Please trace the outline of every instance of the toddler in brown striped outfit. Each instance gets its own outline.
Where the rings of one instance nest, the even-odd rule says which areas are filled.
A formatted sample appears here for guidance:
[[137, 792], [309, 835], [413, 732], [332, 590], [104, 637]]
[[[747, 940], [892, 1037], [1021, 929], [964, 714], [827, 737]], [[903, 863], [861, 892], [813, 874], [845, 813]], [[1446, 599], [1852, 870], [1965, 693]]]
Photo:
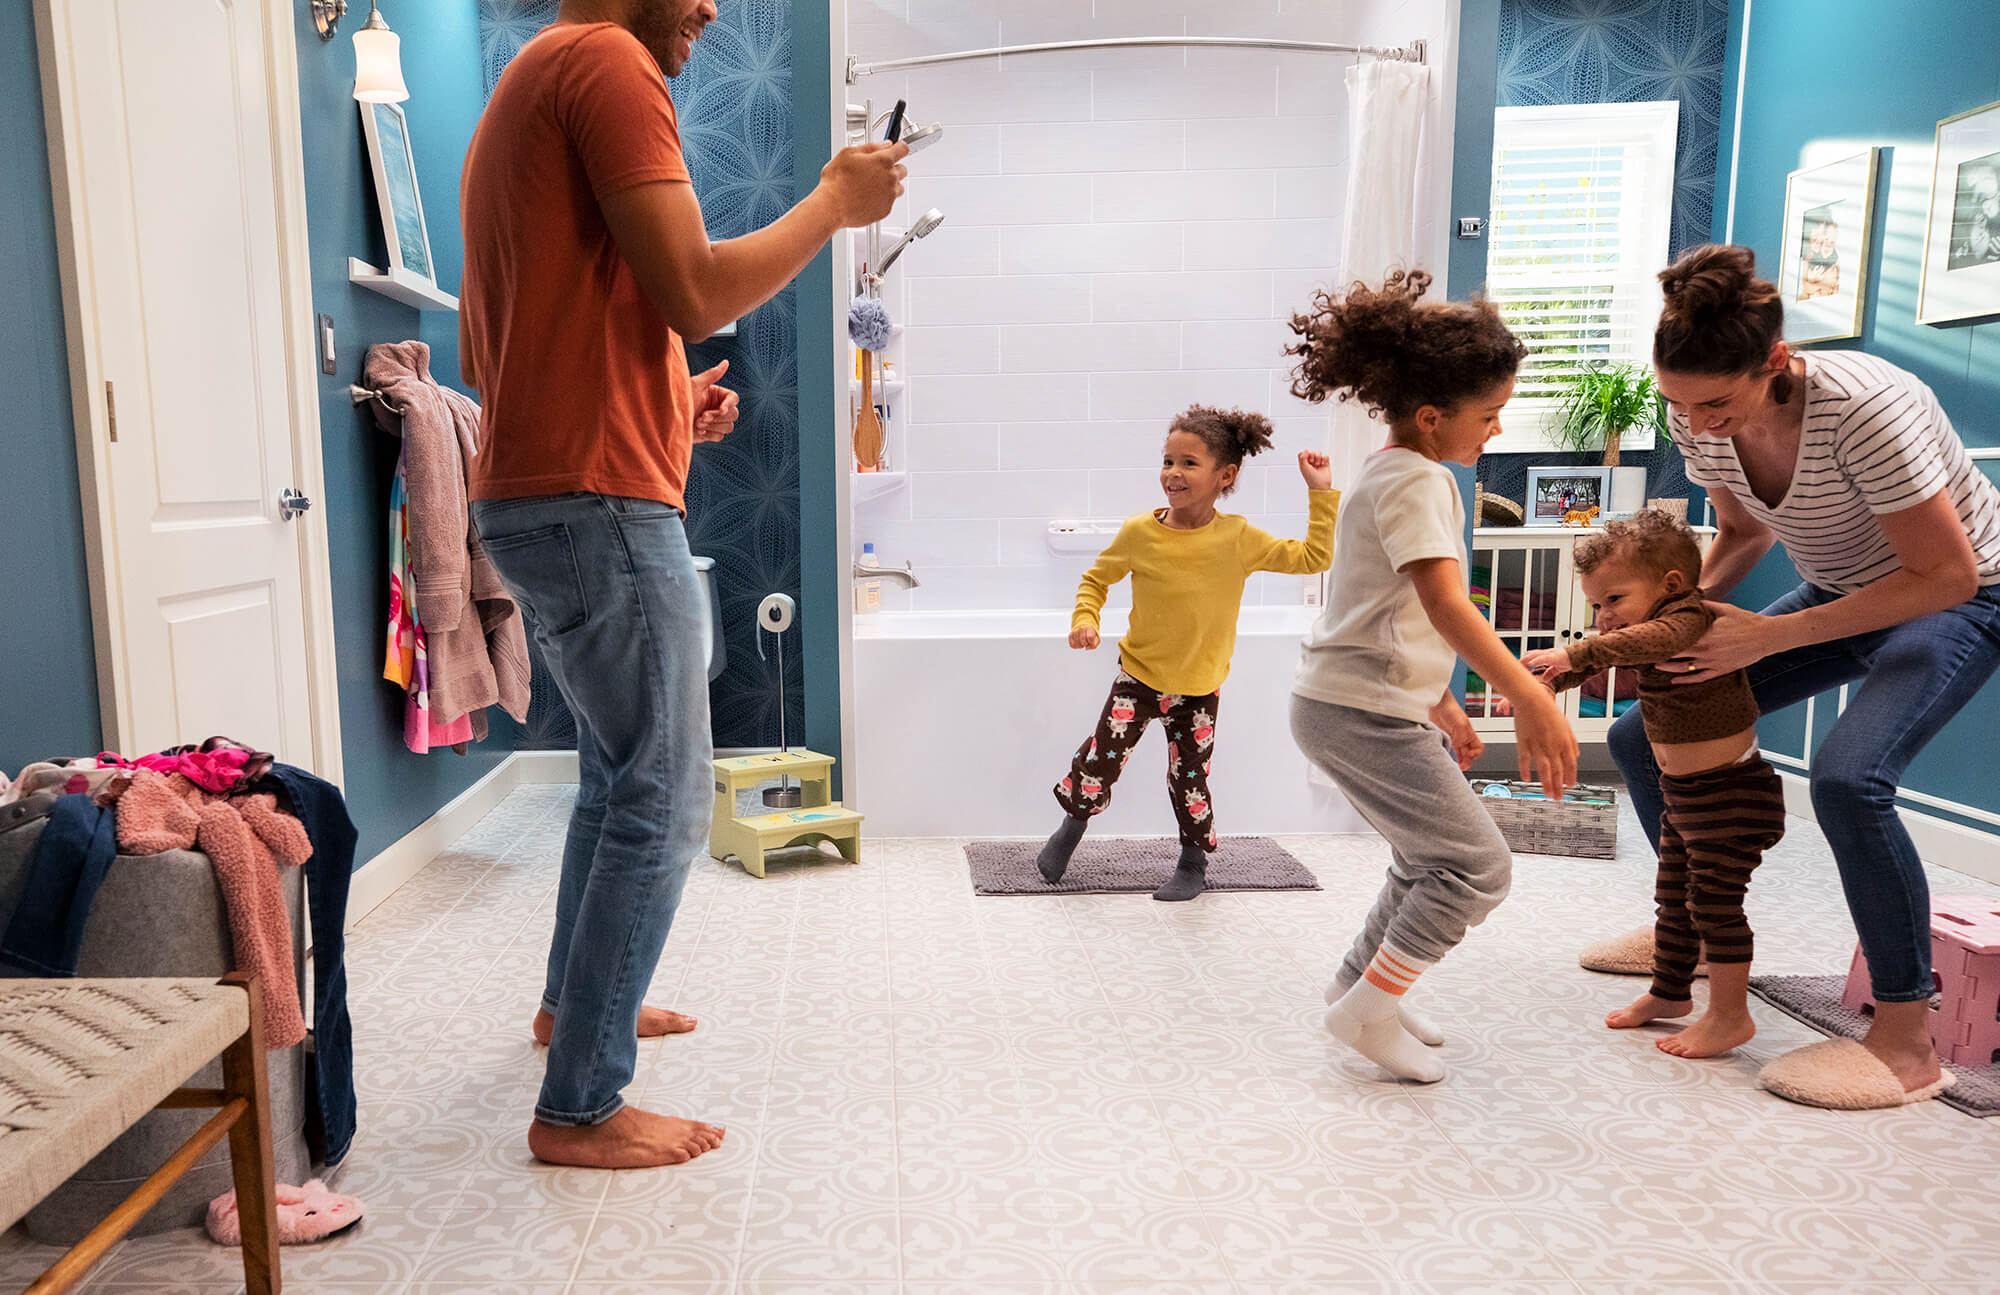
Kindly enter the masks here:
[[1748, 881], [1764, 852], [1783, 838], [1785, 809], [1781, 781], [1756, 748], [1757, 707], [1744, 670], [1686, 685], [1660, 666], [1688, 650], [1714, 622], [1699, 586], [1701, 553], [1688, 525], [1655, 509], [1606, 524], [1603, 534], [1578, 543], [1573, 557], [1582, 589], [1596, 611], [1596, 634], [1567, 647], [1525, 654], [1523, 662], [1559, 693], [1610, 667], [1637, 668], [1642, 719], [1659, 768], [1665, 809], [1660, 827], [1654, 972], [1649, 993], [1605, 1018], [1612, 1029], [1690, 1015], [1692, 978], [1705, 944], [1710, 984], [1709, 1009], [1697, 1022], [1656, 1044], [1662, 1051], [1685, 1057], [1716, 1056], [1748, 1041], [1756, 1031], [1746, 1003], [1753, 936], [1742, 909]]

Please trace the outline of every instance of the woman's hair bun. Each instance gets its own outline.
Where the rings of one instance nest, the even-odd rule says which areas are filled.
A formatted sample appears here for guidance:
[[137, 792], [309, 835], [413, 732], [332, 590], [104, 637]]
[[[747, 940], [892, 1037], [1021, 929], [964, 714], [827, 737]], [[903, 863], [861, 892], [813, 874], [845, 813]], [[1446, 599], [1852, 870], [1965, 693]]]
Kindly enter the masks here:
[[1783, 303], [1776, 286], [1756, 274], [1754, 252], [1743, 246], [1707, 244], [1690, 249], [1658, 275], [1665, 301], [1655, 334], [1654, 361], [1664, 371], [1720, 375], [1744, 373], [1761, 364], [1783, 331]]

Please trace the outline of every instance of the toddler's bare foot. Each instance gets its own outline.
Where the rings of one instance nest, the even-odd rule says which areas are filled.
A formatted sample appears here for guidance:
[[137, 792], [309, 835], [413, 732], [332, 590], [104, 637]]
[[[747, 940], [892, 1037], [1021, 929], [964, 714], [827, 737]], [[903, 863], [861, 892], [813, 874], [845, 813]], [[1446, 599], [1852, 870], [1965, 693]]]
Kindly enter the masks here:
[[721, 1145], [726, 1131], [722, 1127], [650, 1113], [626, 1105], [599, 1125], [565, 1126], [533, 1121], [528, 1136], [529, 1149], [536, 1158], [550, 1164], [606, 1169], [646, 1168], [684, 1163]]
[[1678, 1033], [1658, 1041], [1656, 1045], [1662, 1052], [1686, 1058], [1707, 1058], [1725, 1053], [1753, 1038], [1756, 1032], [1754, 1021], [1746, 1011], [1741, 1013], [1721, 1013], [1712, 1008], [1701, 1019]]
[[[638, 1038], [652, 1038], [685, 1033], [694, 1030], [698, 1023], [696, 1019], [674, 1011], [642, 1005], [636, 1033]], [[552, 1034], [554, 1021], [551, 1013], [544, 1009], [537, 1012], [531, 1027], [533, 1036], [538, 1044], [548, 1047]]]
[[1605, 1019], [1607, 1027], [1615, 1029], [1625, 1029], [1637, 1027], [1658, 1019], [1678, 1018], [1690, 1014], [1693, 1009], [1692, 1001], [1675, 1001], [1663, 999], [1648, 993], [1640, 997], [1627, 1007], [1609, 1013]]

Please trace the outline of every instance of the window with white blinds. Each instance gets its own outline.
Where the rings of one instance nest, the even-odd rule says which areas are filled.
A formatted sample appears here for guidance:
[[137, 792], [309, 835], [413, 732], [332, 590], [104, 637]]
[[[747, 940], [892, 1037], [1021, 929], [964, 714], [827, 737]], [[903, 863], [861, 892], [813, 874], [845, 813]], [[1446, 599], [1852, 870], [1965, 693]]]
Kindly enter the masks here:
[[1496, 113], [1486, 289], [1510, 327], [1530, 348], [1504, 419], [1505, 433], [1489, 450], [1532, 451], [1549, 447], [1543, 427], [1563, 378], [1592, 363], [1647, 363], [1660, 301], [1656, 273], [1665, 266], [1673, 198], [1678, 102], [1500, 108]]

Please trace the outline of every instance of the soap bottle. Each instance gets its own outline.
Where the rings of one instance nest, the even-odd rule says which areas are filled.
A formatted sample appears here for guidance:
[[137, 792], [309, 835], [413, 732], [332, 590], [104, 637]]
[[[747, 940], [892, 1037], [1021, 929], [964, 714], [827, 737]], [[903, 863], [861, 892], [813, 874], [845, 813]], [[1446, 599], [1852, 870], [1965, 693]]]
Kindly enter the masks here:
[[[882, 585], [880, 580], [857, 578], [854, 585], [855, 608], [856, 614], [869, 614], [880, 611]], [[864, 543], [859, 565], [863, 568], [871, 570], [879, 568], [880, 563], [872, 543]]]

